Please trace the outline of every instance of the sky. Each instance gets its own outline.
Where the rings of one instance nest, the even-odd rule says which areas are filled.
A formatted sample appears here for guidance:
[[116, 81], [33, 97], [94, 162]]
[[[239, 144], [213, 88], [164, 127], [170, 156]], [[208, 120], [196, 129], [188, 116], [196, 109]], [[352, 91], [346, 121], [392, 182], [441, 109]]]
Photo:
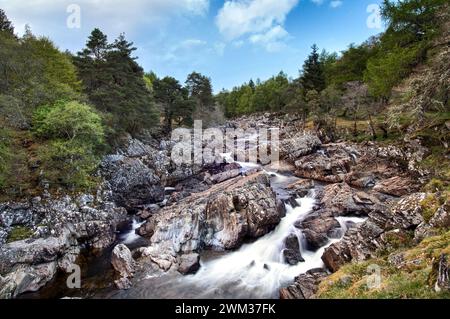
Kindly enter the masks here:
[[293, 78], [297, 77], [304, 60], [310, 52], [310, 47], [315, 43], [323, 50], [340, 52], [353, 43], [360, 43], [384, 30], [376, 8], [383, 0], [125, 0], [0, 0], [0, 5], [14, 25], [17, 33], [22, 34], [28, 23], [33, 33], [50, 37], [60, 49], [76, 52], [83, 48], [92, 29], [97, 27], [107, 34], [111, 42], [122, 32], [138, 49], [135, 54], [145, 71], [153, 71], [160, 77], [173, 76], [183, 83], [190, 72], [197, 71], [211, 78], [215, 92], [233, 87], [253, 79], [265, 80], [283, 71]]

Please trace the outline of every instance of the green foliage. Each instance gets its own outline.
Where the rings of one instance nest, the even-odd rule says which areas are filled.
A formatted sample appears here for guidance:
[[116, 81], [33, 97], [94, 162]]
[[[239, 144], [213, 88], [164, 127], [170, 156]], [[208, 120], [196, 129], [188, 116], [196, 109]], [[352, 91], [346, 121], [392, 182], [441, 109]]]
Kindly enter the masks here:
[[[395, 252], [395, 254], [401, 254], [404, 261], [399, 267], [393, 266], [388, 260], [388, 256], [357, 263], [351, 263], [344, 266], [337, 272], [328, 277], [319, 285], [318, 298], [329, 299], [395, 299], [428, 298], [450, 298], [449, 291], [435, 292], [434, 287], [435, 279], [434, 264], [441, 254], [448, 254], [450, 251], [449, 239], [450, 234], [448, 231], [439, 235], [425, 239], [418, 246], [410, 248], [403, 248]], [[381, 272], [381, 286], [370, 288], [367, 284], [373, 273], [368, 271], [370, 265], [379, 265]]]
[[203, 120], [204, 125], [208, 126], [212, 124], [217, 122], [217, 109], [214, 98], [212, 86], [211, 79], [197, 72], [193, 72], [189, 74], [185, 83], [185, 89], [187, 89], [189, 98], [194, 105], [194, 111], [193, 118], [197, 120]]
[[123, 34], [110, 45], [106, 36], [98, 29], [94, 29], [89, 38], [85, 49], [77, 54], [74, 61], [78, 69], [78, 73], [84, 84], [84, 91], [93, 105], [104, 114], [110, 131], [119, 135], [125, 131], [134, 135], [141, 133], [145, 130], [153, 129], [157, 123], [158, 115], [154, 107], [148, 81], [144, 80], [144, 71], [136, 62], [132, 55], [135, 50], [132, 43], [128, 42]]
[[422, 48], [421, 45], [409, 48], [395, 47], [387, 53], [383, 52], [368, 61], [367, 68], [364, 77], [365, 82], [368, 83], [370, 93], [376, 97], [387, 98], [391, 95], [391, 89], [410, 73], [413, 67], [418, 64], [422, 55]]
[[322, 66], [323, 73], [325, 78], [325, 82], [326, 86], [332, 84], [334, 72], [334, 67], [338, 59], [338, 54], [334, 52], [330, 53], [325, 50], [323, 50], [320, 56], [319, 60]]
[[154, 94], [155, 100], [161, 107], [165, 122], [164, 129], [166, 132], [170, 132], [174, 123], [178, 125], [193, 125], [193, 113], [196, 105], [194, 104], [197, 102], [189, 97], [189, 90], [181, 85], [175, 78], [169, 77], [164, 78], [155, 80], [153, 84]]
[[9, 132], [5, 129], [4, 128], [0, 128], [0, 190], [5, 186], [7, 177], [6, 177], [9, 169], [11, 157]]
[[367, 61], [373, 56], [376, 49], [376, 43], [366, 42], [358, 46], [351, 44], [347, 50], [342, 52], [342, 56], [333, 63], [324, 64], [324, 68], [327, 79], [327, 84], [338, 87], [342, 87], [345, 83], [353, 81], [362, 81], [363, 79], [364, 72], [367, 66]]
[[157, 75], [154, 72], [144, 73], [144, 80], [147, 88], [150, 93], [153, 94], [154, 90], [153, 89], [153, 84], [158, 79]]
[[11, 22], [7, 17], [4, 11], [5, 10], [0, 9], [0, 32], [10, 33], [8, 34], [13, 35], [14, 35], [14, 28]]
[[278, 75], [271, 78], [266, 81], [255, 83], [251, 80], [247, 83], [239, 87], [235, 87], [231, 92], [223, 91], [217, 96], [217, 102], [224, 107], [226, 116], [230, 117], [257, 112], [269, 111], [276, 112], [291, 108], [293, 111], [294, 103], [292, 101], [295, 97], [294, 93], [295, 89], [294, 84], [290, 82], [285, 73], [281, 72]]
[[98, 164], [98, 156], [104, 144], [104, 130], [101, 118], [90, 106], [75, 101], [67, 102], [62, 101], [50, 106], [44, 106], [38, 109], [34, 116], [33, 129], [37, 137], [41, 139], [43, 144], [38, 153], [42, 160], [44, 168], [44, 177], [54, 184], [77, 188], [90, 186], [91, 182], [90, 174], [95, 170]]
[[196, 101], [197, 107], [202, 110], [206, 110], [211, 107], [214, 102], [213, 100], [212, 87], [211, 80], [207, 77], [200, 74], [196, 72], [192, 72], [192, 73], [188, 75], [186, 82], [186, 88], [188, 92], [190, 98]]
[[9, 243], [22, 240], [29, 238], [33, 235], [33, 231], [30, 228], [22, 226], [17, 226], [13, 228], [12, 229], [8, 235], [7, 242]]
[[7, 124], [16, 127], [25, 127], [29, 124], [31, 115], [37, 107], [43, 104], [50, 104], [60, 99], [75, 99], [79, 98], [80, 83], [77, 78], [75, 67], [71, 64], [71, 58], [68, 54], [60, 52], [48, 38], [36, 38], [29, 29], [24, 37], [19, 39], [5, 32], [0, 32], [0, 74], [0, 105], [1, 115]]
[[48, 139], [60, 139], [71, 140], [80, 139], [90, 144], [94, 147], [103, 144], [104, 134], [100, 116], [92, 110], [90, 106], [75, 101], [67, 102], [61, 101], [51, 106], [43, 106], [37, 110], [34, 117], [33, 126], [35, 133], [40, 137]]
[[429, 40], [437, 34], [439, 28], [439, 22], [436, 18], [441, 10], [445, 10], [444, 5], [449, 2], [446, 0], [418, 0], [396, 1], [384, 0], [382, 8], [382, 16], [388, 24], [388, 29], [386, 33], [386, 42], [395, 43], [398, 45], [408, 45], [413, 42], [419, 42], [425, 40]]
[[325, 88], [325, 77], [322, 63], [321, 62], [320, 55], [318, 52], [318, 47], [314, 44], [312, 47], [312, 53], [308, 57], [304, 64], [301, 72], [300, 81], [306, 93], [307, 92], [313, 90], [320, 92]]
[[332, 115], [336, 115], [336, 113], [341, 103], [341, 98], [342, 94], [341, 93], [335, 86], [331, 85], [321, 92], [320, 97], [320, 103], [322, 110], [320, 110], [324, 113]]

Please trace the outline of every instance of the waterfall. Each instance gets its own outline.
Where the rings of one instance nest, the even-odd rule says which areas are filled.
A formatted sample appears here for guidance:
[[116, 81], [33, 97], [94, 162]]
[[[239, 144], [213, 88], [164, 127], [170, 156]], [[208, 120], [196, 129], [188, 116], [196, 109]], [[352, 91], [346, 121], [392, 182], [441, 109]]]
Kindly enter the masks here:
[[[324, 267], [321, 257], [328, 246], [340, 240], [346, 231], [348, 222], [357, 223], [364, 222], [363, 218], [345, 217], [339, 217], [338, 220], [341, 225], [342, 231], [340, 238], [331, 239], [327, 245], [314, 252], [306, 250], [301, 230], [294, 227], [295, 222], [306, 218], [312, 211], [315, 202], [313, 194], [310, 196], [297, 200], [299, 207], [294, 208], [286, 204], [287, 212], [285, 217], [274, 231], [250, 244], [246, 244], [236, 251], [212, 260], [202, 262], [201, 267], [198, 273], [181, 279], [184, 284], [197, 287], [201, 293], [198, 298], [278, 298], [280, 288], [292, 282], [295, 277], [311, 269]], [[294, 233], [299, 241], [302, 256], [305, 261], [293, 266], [286, 264], [283, 257], [284, 243], [285, 238]]]
[[121, 235], [120, 241], [124, 244], [127, 245], [131, 244], [142, 238], [142, 237], [137, 234], [136, 231], [139, 228], [146, 222], [144, 221], [140, 222], [135, 217], [132, 222], [131, 229], [125, 233]]
[[227, 298], [276, 298], [280, 287], [287, 284], [300, 274], [310, 269], [324, 266], [321, 259], [324, 248], [316, 252], [309, 252], [303, 249], [302, 254], [305, 261], [294, 266], [284, 263], [283, 258], [284, 241], [287, 236], [294, 233], [302, 242], [302, 235], [300, 230], [294, 227], [295, 222], [305, 218], [312, 210], [314, 202], [313, 196], [297, 200], [300, 206], [295, 208], [287, 205], [287, 213], [285, 217], [274, 231], [259, 239], [253, 243], [244, 245], [238, 250], [216, 259], [204, 262], [198, 273], [194, 275], [188, 276], [183, 279], [188, 284], [201, 287], [202, 295], [198, 297], [210, 298], [215, 296]]

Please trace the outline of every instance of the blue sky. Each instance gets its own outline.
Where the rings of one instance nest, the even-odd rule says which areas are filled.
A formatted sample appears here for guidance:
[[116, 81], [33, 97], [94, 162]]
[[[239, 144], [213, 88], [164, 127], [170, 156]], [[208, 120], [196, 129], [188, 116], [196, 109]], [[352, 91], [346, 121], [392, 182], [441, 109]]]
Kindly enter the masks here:
[[35, 34], [48, 36], [61, 48], [75, 52], [83, 47], [89, 34], [95, 26], [101, 28], [112, 40], [122, 32], [126, 32], [126, 37], [135, 43], [140, 64], [148, 71], [153, 70], [160, 76], [171, 75], [183, 82], [191, 71], [197, 71], [211, 77], [215, 91], [241, 84], [251, 78], [264, 80], [282, 70], [292, 77], [296, 77], [313, 43], [330, 51], [341, 51], [351, 43], [360, 43], [372, 35], [382, 32], [381, 26], [367, 24], [368, 19], [373, 22], [374, 16], [369, 6], [379, 4], [380, 0], [167, 0], [0, 0], [0, 8], [4, 9], [19, 33], [23, 32], [25, 24], [29, 24]]

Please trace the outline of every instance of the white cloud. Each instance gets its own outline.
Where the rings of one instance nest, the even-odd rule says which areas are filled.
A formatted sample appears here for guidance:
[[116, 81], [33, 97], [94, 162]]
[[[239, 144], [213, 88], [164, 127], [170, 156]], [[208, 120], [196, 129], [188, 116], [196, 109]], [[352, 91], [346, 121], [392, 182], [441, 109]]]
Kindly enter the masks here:
[[16, 26], [17, 31], [22, 31], [24, 24], [30, 24], [32, 29], [40, 28], [44, 25], [52, 25], [54, 28], [57, 22], [60, 28], [64, 29], [67, 14], [66, 10], [69, 5], [75, 3], [81, 7], [81, 23], [82, 27], [90, 27], [94, 25], [116, 32], [129, 31], [139, 25], [145, 24], [152, 25], [157, 25], [168, 20], [168, 18], [176, 16], [201, 16], [206, 14], [209, 9], [209, 0], [151, 0], [147, 1], [135, 0], [62, 0], [58, 1], [50, 0], [0, 0], [0, 7], [5, 10]]
[[225, 2], [224, 6], [220, 10], [216, 18], [216, 23], [221, 33], [229, 40], [233, 40], [247, 34], [251, 34], [265, 32], [276, 25], [282, 25], [284, 22], [288, 13], [297, 5], [299, 0], [230, 0]]
[[166, 50], [166, 52], [162, 58], [162, 60], [167, 61], [178, 61], [181, 57], [189, 55], [194, 52], [196, 52], [201, 49], [207, 46], [207, 42], [199, 39], [186, 39], [175, 45], [173, 45]]
[[293, 8], [298, 4], [299, 0], [228, 0], [220, 10], [216, 18], [216, 24], [221, 34], [236, 47], [241, 47], [244, 43], [242, 38], [247, 39], [254, 44], [262, 45], [267, 51], [272, 52], [279, 51], [284, 45], [284, 41], [288, 38], [289, 34], [283, 27], [286, 18]]
[[289, 37], [289, 33], [281, 26], [277, 25], [265, 33], [252, 35], [250, 38], [250, 42], [261, 45], [269, 52], [275, 52], [281, 50], [285, 45], [284, 40]]
[[337, 8], [342, 6], [343, 5], [343, 1], [339, 0], [334, 0], [330, 2], [330, 6], [333, 8]]
[[325, 0], [310, 0], [317, 5], [321, 5], [324, 1]]
[[207, 44], [207, 42], [199, 39], [189, 39], [182, 41], [179, 47], [180, 48], [185, 49], [189, 49], [194, 48], [199, 46], [203, 46]]

